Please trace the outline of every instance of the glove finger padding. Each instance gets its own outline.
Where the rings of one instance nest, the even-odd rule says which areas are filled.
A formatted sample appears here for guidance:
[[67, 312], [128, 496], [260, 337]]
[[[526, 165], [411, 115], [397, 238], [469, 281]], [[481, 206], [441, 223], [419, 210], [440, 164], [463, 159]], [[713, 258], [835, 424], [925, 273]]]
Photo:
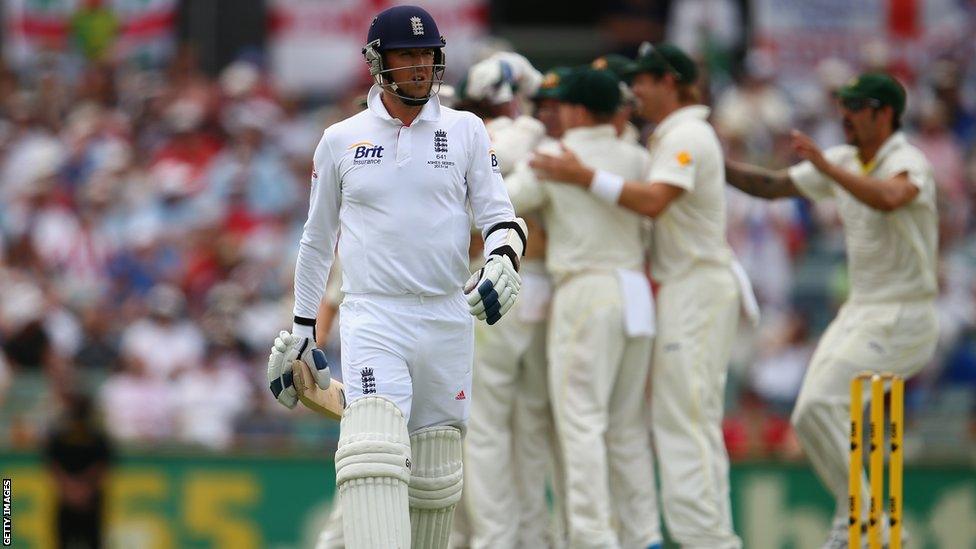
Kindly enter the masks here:
[[493, 296], [491, 300], [486, 299], [481, 305], [481, 310], [474, 314], [478, 319], [485, 320], [490, 324], [494, 324], [509, 310], [516, 300], [518, 294], [511, 286], [507, 286], [501, 290], [501, 295]]
[[325, 352], [318, 348], [313, 348], [309, 354], [313, 362], [309, 365], [315, 379], [317, 385], [322, 389], [328, 389], [331, 383], [331, 374]]
[[513, 305], [519, 291], [521, 280], [507, 256], [490, 256], [484, 267], [471, 277], [465, 287], [465, 295], [469, 305], [471, 314], [491, 324], [496, 323]]
[[292, 360], [288, 358], [292, 350], [291, 346], [292, 338], [291, 334], [283, 331], [275, 341], [268, 362], [267, 375], [270, 389], [278, 402], [289, 408], [295, 408], [298, 399], [297, 393], [293, 384], [293, 378], [291, 366]]

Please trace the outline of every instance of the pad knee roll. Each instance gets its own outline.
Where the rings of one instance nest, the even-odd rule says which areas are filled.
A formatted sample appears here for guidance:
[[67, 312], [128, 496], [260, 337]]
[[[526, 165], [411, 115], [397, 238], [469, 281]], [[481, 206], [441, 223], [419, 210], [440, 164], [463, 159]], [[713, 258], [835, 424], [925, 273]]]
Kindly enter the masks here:
[[410, 438], [414, 461], [409, 490], [409, 501], [413, 549], [441, 549], [447, 547], [454, 507], [461, 498], [462, 485], [461, 432], [455, 427], [440, 426], [423, 429], [413, 434]]
[[344, 531], [347, 548], [352, 549], [379, 547], [408, 547], [410, 536], [408, 484], [410, 480], [410, 441], [404, 416], [394, 403], [382, 397], [366, 397], [355, 401], [347, 408], [341, 421], [340, 438], [336, 455], [336, 481], [344, 517]]

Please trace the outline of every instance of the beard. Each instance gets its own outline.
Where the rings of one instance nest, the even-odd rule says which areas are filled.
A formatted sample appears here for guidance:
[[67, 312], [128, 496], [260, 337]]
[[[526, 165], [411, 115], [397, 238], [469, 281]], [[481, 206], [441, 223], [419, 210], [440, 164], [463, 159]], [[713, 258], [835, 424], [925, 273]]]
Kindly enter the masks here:
[[842, 123], [842, 127], [846, 143], [850, 145], [857, 146], [859, 142], [857, 134], [852, 123], [845, 119]]

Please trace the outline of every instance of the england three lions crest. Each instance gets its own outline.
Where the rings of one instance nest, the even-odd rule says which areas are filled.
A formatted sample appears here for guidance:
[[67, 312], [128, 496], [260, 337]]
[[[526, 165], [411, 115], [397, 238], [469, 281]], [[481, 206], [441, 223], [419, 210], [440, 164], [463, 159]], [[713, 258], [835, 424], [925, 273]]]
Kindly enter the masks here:
[[445, 130], [438, 129], [434, 132], [433, 145], [435, 155], [435, 159], [429, 160], [428, 165], [438, 169], [446, 169], [454, 165], [454, 162], [448, 159], [448, 136]]

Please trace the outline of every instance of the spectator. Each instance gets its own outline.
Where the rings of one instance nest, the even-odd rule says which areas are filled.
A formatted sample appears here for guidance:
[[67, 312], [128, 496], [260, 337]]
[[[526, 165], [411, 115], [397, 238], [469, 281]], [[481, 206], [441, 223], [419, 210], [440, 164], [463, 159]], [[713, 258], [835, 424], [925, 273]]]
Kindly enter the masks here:
[[84, 335], [81, 345], [74, 357], [74, 363], [83, 370], [100, 369], [104, 371], [113, 371], [117, 368], [119, 359], [118, 344], [112, 336], [109, 319], [102, 312], [106, 306], [100, 303], [92, 303], [82, 309], [80, 319], [82, 331]]
[[128, 356], [122, 362], [122, 370], [111, 375], [101, 387], [100, 402], [108, 431], [116, 441], [126, 444], [148, 444], [164, 442], [170, 439], [173, 433], [173, 400], [171, 384], [149, 373], [145, 364], [138, 357]]
[[218, 348], [210, 351], [201, 368], [183, 372], [176, 382], [174, 405], [178, 440], [216, 450], [226, 449], [232, 442], [235, 419], [245, 411], [250, 400], [250, 384], [241, 372], [248, 367], [243, 358], [231, 348]]
[[138, 320], [123, 332], [121, 346], [122, 354], [128, 359], [134, 359], [148, 368], [148, 374], [163, 380], [175, 378], [181, 370], [190, 370], [199, 367], [203, 360], [204, 348], [204, 338], [198, 327], [191, 321], [181, 319], [185, 309], [185, 300], [181, 291], [176, 287], [169, 285], [157, 285], [149, 293], [146, 300], [149, 317]]

